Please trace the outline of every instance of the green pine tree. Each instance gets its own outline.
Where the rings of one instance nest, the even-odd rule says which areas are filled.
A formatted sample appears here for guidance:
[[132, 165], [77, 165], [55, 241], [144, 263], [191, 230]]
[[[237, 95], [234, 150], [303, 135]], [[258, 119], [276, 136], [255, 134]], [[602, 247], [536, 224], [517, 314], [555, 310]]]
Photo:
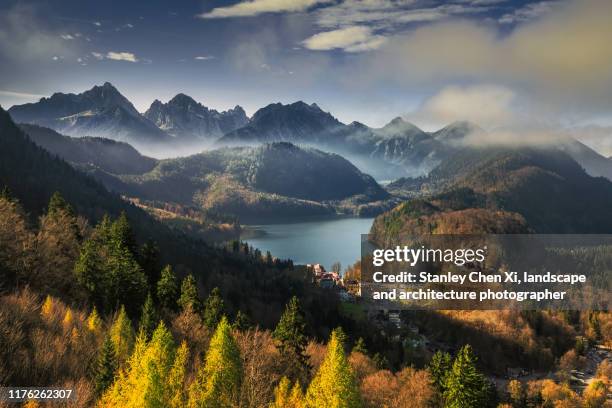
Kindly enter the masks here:
[[181, 290], [179, 299], [178, 304], [183, 311], [190, 307], [195, 311], [200, 311], [200, 302], [196, 285], [195, 278], [191, 274], [184, 278], [181, 285]]
[[74, 267], [74, 271], [77, 281], [87, 292], [92, 302], [102, 310], [108, 311], [110, 309], [106, 301], [108, 297], [110, 286], [104, 263], [104, 259], [100, 250], [101, 246], [100, 242], [94, 237], [85, 241], [82, 246], [79, 257]]
[[118, 367], [118, 363], [114, 345], [110, 337], [106, 337], [99, 354], [95, 368], [94, 379], [94, 385], [96, 394], [99, 396], [112, 384], [115, 378], [116, 371]]
[[444, 395], [445, 403], [445, 407], [452, 408], [464, 408], [483, 407], [487, 405], [487, 397], [489, 393], [489, 387], [485, 377], [476, 370], [476, 358], [473, 353], [470, 345], [465, 345], [459, 352], [454, 361], [452, 367], [445, 380], [445, 390]]
[[162, 307], [172, 310], [176, 309], [177, 302], [178, 290], [176, 277], [171, 266], [167, 265], [161, 270], [161, 276], [157, 284], [157, 297]]
[[107, 300], [110, 305], [124, 304], [131, 316], [138, 315], [139, 309], [145, 299], [147, 291], [147, 285], [146, 278], [134, 257], [127, 247], [119, 247], [112, 251], [110, 257], [106, 263], [106, 270], [111, 283], [109, 296]]
[[[50, 199], [46, 216], [51, 220], [56, 220], [69, 230], [72, 236], [80, 242], [82, 239], [81, 233], [74, 210], [68, 202], [67, 203], [60, 193], [56, 191], [53, 194]], [[46, 223], [50, 223], [48, 219]]]
[[243, 331], [247, 330], [251, 327], [251, 323], [249, 318], [246, 314], [239, 310], [236, 315], [236, 316], [232, 325], [232, 328], [236, 330]]
[[377, 369], [381, 370], [385, 370], [389, 369], [389, 362], [386, 356], [378, 352], [377, 352], [373, 355], [372, 359]]
[[281, 316], [280, 320], [273, 333], [273, 337], [276, 341], [281, 352], [283, 354], [291, 360], [295, 360], [298, 364], [300, 369], [308, 369], [308, 358], [305, 352], [308, 340], [305, 334], [305, 330], [306, 324], [300, 308], [298, 297], [293, 296], [285, 307], [285, 311]]
[[216, 327], [221, 319], [223, 315], [224, 303], [219, 290], [217, 287], [214, 287], [205, 302], [204, 309], [203, 321], [205, 326], [212, 329]]
[[119, 217], [113, 223], [111, 229], [112, 239], [116, 245], [122, 248], [127, 248], [134, 257], [138, 256], [137, 244], [133, 231], [126, 214], [123, 210]]
[[364, 339], [360, 336], [357, 341], [354, 345], [352, 351], [353, 352], [358, 352], [367, 356], [368, 352]]
[[[138, 261], [147, 279], [149, 288], [155, 288], [160, 278], [160, 264], [159, 260], [160, 252], [159, 248], [155, 242], [148, 240], [145, 244], [141, 246], [138, 256]], [[154, 297], [157, 293], [153, 293]]]
[[337, 330], [334, 330], [328, 343], [326, 356], [323, 361], [307, 390], [305, 400], [305, 406], [309, 408], [331, 407], [342, 408], [352, 408], [361, 407], [362, 403], [359, 392], [358, 386], [354, 375], [345, 354], [344, 346], [340, 340]]
[[64, 211], [70, 215], [74, 216], [74, 211], [72, 207], [67, 203], [61, 194], [56, 190], [52, 195], [49, 202], [47, 213], [48, 215], [52, 215], [58, 211]]
[[157, 314], [154, 306], [152, 297], [149, 293], [144, 304], [142, 308], [142, 312], [139, 325], [139, 331], [145, 334], [146, 338], [149, 339], [153, 333], [158, 322]]
[[0, 198], [4, 199], [10, 202], [12, 202], [14, 199], [12, 192], [8, 186], [4, 185], [4, 186], [0, 192]]
[[110, 312], [120, 304], [124, 304], [131, 316], [137, 315], [146, 295], [147, 285], [146, 278], [135, 258], [127, 246], [123, 244], [123, 240], [117, 238], [117, 232], [113, 230], [116, 223], [112, 223], [106, 215], [95, 229], [91, 236], [82, 246], [78, 259], [75, 264], [74, 271], [78, 281], [86, 290], [92, 300], [101, 311]]
[[204, 365], [199, 370], [195, 380], [190, 387], [188, 408], [210, 407], [221, 408], [229, 408], [237, 405], [240, 386], [242, 379], [242, 364], [239, 350], [231, 331], [231, 328], [226, 318], [223, 316], [211, 340]]
[[428, 369], [434, 384], [440, 393], [443, 393], [445, 390], [446, 379], [452, 367], [452, 361], [451, 357], [449, 353], [440, 351], [436, 351], [432, 357]]

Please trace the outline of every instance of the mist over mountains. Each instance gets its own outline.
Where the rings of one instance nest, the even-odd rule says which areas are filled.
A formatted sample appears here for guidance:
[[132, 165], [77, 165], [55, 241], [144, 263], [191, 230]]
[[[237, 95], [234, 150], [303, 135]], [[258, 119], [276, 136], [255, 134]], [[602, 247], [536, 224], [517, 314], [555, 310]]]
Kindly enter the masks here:
[[[56, 93], [35, 103], [13, 106], [8, 111], [16, 122], [44, 126], [66, 135], [76, 137], [101, 137], [129, 143], [145, 155], [161, 158], [184, 156], [213, 148], [239, 146], [257, 146], [265, 143], [288, 142], [301, 146], [310, 147], [342, 155], [361, 170], [379, 180], [392, 180], [404, 177], [414, 178], [427, 175], [443, 161], [465, 148], [479, 148], [479, 140], [495, 143], [495, 137], [475, 124], [466, 121], [452, 123], [436, 132], [426, 132], [398, 116], [381, 128], [371, 128], [359, 122], [344, 124], [316, 104], [310, 104], [300, 101], [290, 104], [272, 103], [258, 110], [249, 119], [241, 106], [221, 112], [207, 107], [184, 94], [179, 94], [165, 103], [155, 100], [143, 115], [109, 82], [79, 94]], [[612, 178], [612, 162], [570, 136], [547, 141], [548, 147], [563, 149], [591, 175]], [[519, 143], [532, 143], [526, 138]]]

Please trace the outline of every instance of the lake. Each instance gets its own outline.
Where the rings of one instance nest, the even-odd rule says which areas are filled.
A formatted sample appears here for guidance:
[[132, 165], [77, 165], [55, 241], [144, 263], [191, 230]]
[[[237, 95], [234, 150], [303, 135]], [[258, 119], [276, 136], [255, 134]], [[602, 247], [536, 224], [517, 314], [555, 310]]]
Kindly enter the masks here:
[[343, 270], [348, 266], [359, 260], [361, 255], [360, 240], [360, 235], [368, 233], [374, 218], [341, 218], [310, 221], [248, 226], [249, 234], [241, 239], [263, 252], [270, 251], [273, 256], [284, 259], [289, 258], [293, 260], [295, 264], [320, 263], [328, 270], [334, 262], [340, 262]]

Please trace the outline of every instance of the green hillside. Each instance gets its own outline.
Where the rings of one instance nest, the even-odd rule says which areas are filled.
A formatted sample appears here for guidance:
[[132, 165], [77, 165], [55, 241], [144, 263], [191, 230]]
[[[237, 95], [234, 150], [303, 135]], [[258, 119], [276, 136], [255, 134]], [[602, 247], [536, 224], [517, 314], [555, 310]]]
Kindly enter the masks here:
[[296, 216], [331, 215], [338, 212], [358, 214], [364, 208], [371, 209], [373, 203], [383, 206], [390, 195], [369, 176], [362, 173], [349, 162], [340, 156], [309, 148], [301, 148], [289, 143], [275, 143], [254, 147], [223, 148], [183, 158], [162, 160], [150, 171], [141, 175], [121, 176], [119, 181], [106, 178], [105, 183], [123, 194], [151, 200], [158, 200], [189, 205], [195, 204], [204, 209], [238, 216], [243, 220], [259, 220], [269, 218]]
[[504, 232], [575, 233], [609, 233], [612, 229], [612, 182], [602, 177], [591, 177], [566, 153], [553, 149], [522, 148], [518, 149], [466, 149], [452, 156], [425, 178], [399, 180], [389, 186], [390, 191], [413, 190], [414, 198], [378, 218], [371, 231], [385, 241], [395, 238], [400, 234], [415, 230], [415, 225], [428, 225], [423, 232], [442, 233]]

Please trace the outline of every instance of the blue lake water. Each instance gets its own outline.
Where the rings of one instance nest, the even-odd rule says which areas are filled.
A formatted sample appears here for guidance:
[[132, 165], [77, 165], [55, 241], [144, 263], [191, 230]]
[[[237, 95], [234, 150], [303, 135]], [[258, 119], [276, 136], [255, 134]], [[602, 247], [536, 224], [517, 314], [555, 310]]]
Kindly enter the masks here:
[[275, 257], [292, 259], [296, 264], [320, 263], [328, 270], [334, 262], [340, 262], [343, 270], [360, 258], [360, 235], [368, 233], [373, 222], [373, 218], [342, 218], [277, 224], [253, 225], [248, 228], [264, 233], [262, 235], [256, 234], [252, 237], [247, 236], [242, 239], [259, 249], [264, 253], [269, 250]]

